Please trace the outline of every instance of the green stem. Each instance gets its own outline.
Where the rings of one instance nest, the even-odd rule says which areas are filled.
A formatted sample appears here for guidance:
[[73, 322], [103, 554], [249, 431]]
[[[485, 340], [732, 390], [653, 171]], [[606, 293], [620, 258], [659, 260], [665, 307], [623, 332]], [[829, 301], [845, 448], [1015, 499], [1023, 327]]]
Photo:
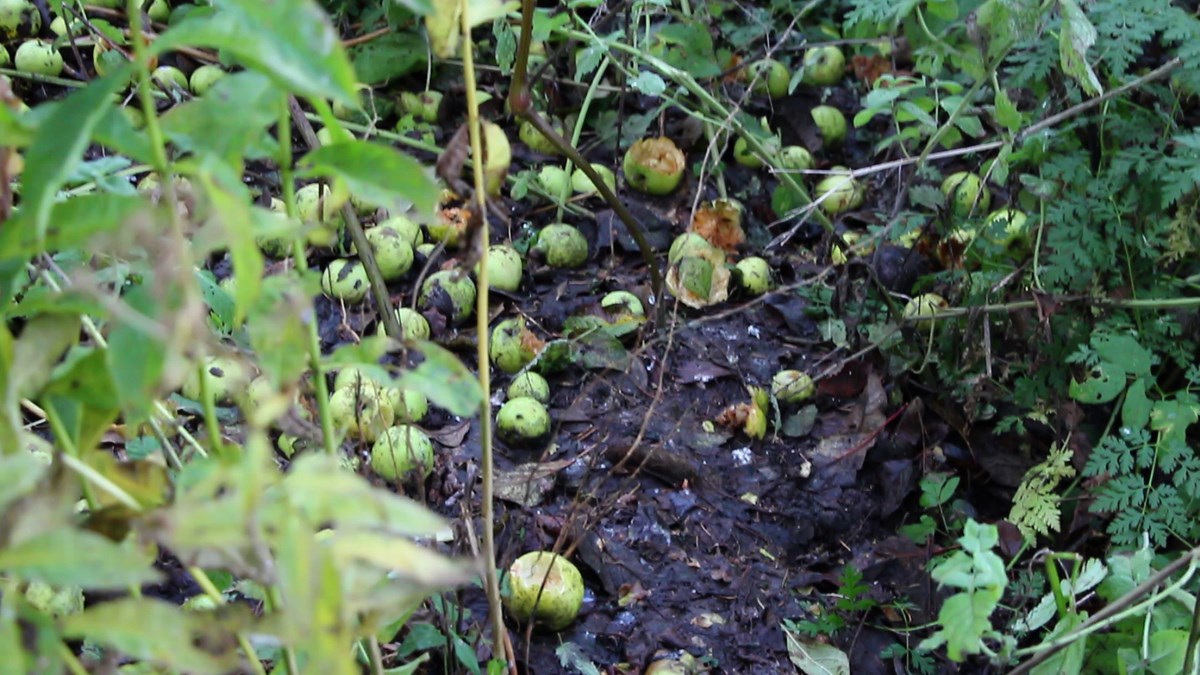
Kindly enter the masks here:
[[[482, 549], [489, 609], [489, 621], [492, 627], [492, 650], [494, 658], [504, 654], [505, 634], [498, 577], [496, 573], [494, 469], [492, 421], [490, 405], [490, 374], [488, 316], [489, 312], [489, 287], [487, 246], [490, 241], [488, 219], [485, 215], [481, 219], [479, 240], [481, 248], [478, 266], [478, 291], [476, 298], [477, 361], [483, 398], [480, 403], [481, 475], [482, 482], [481, 513], [483, 536]], [[470, 35], [468, 0], [459, 0], [462, 12], [463, 56], [463, 71], [467, 98], [468, 122], [472, 157], [482, 158], [482, 130], [479, 115], [473, 59], [473, 44]], [[476, 161], [472, 164], [475, 197], [480, 214], [486, 214], [487, 209], [483, 161]], [[531, 29], [530, 23], [522, 23], [522, 41], [526, 57]], [[525, 70], [523, 63], [518, 70]]]
[[[78, 450], [61, 417], [52, 401], [46, 401], [43, 407], [47, 420], [58, 443], [63, 448], [62, 459], [65, 465], [70, 460], [75, 460], [75, 464], [84, 464], [78, 460]], [[98, 501], [95, 496], [90, 482], [81, 475], [80, 482], [87, 503], [90, 510], [94, 511], [98, 509]]]
[[[313, 374], [313, 383], [318, 411], [318, 418], [322, 431], [324, 451], [331, 456], [336, 456], [338, 448], [335, 438], [331, 411], [329, 407], [329, 394], [324, 375], [320, 338], [315, 320], [308, 320], [308, 342], [307, 347], [309, 364]], [[286, 212], [289, 218], [295, 218], [297, 213], [292, 151], [291, 123], [298, 107], [294, 98], [289, 96], [282, 104], [277, 125], [279, 137], [280, 155], [278, 161]], [[308, 267], [304, 240], [297, 238], [293, 243], [293, 259], [297, 270], [301, 273], [307, 271]]]
[[[572, 134], [571, 143], [574, 148], [578, 146], [589, 110], [597, 89], [611, 61], [605, 57], [599, 65], [582, 102]], [[557, 206], [556, 221], [561, 221], [563, 216], [564, 204], [572, 189], [570, 180], [573, 162], [569, 158], [564, 166], [568, 180], [563, 186]]]
[[209, 436], [209, 446], [218, 457], [225, 456], [225, 447], [221, 430], [218, 423], [215, 401], [207, 376], [208, 365], [206, 361], [202, 361], [194, 367], [199, 380], [201, 403], [203, 408], [205, 428]]

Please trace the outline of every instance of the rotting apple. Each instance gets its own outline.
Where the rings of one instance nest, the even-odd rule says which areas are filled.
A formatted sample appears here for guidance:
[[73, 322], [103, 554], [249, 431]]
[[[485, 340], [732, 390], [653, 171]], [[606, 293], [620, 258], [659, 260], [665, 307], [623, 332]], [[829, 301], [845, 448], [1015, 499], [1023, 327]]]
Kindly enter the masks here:
[[13, 58], [15, 69], [21, 72], [51, 77], [56, 77], [61, 74], [64, 67], [64, 60], [60, 52], [49, 41], [38, 39], [32, 39], [24, 42], [17, 48]]
[[425, 281], [418, 299], [418, 306], [424, 309], [433, 309], [455, 323], [462, 322], [472, 315], [477, 292], [476, 287], [470, 276], [460, 269], [446, 269], [433, 273]]
[[528, 327], [523, 317], [513, 317], [499, 322], [492, 330], [489, 353], [492, 361], [501, 371], [511, 374], [518, 372], [536, 358], [544, 343]]
[[796, 404], [808, 399], [815, 393], [815, 386], [810, 376], [800, 370], [787, 369], [777, 372], [772, 379], [771, 392], [779, 402], [787, 404]]
[[675, 190], [681, 183], [686, 166], [686, 159], [683, 153], [669, 137], [644, 138], [634, 142], [626, 152], [623, 159], [622, 168], [626, 180], [631, 187], [640, 192], [651, 195], [660, 196], [668, 194]]
[[772, 272], [769, 263], [763, 258], [756, 256], [752, 256], [741, 259], [735, 266], [735, 270], [739, 284], [747, 293], [756, 296], [766, 293], [773, 287]]
[[346, 387], [334, 391], [329, 400], [329, 411], [335, 427], [369, 442], [374, 441], [394, 423], [394, 411], [390, 404], [384, 388], [373, 383], [364, 382], [362, 386], [354, 387]]
[[192, 73], [189, 82], [190, 88], [193, 94], [197, 96], [201, 96], [208, 92], [226, 73], [223, 69], [216, 65], [206, 64], [195, 69]]
[[[523, 260], [519, 252], [509, 244], [497, 244], [489, 247], [487, 252], [488, 282], [489, 288], [509, 292], [515, 292], [519, 288], [523, 273]], [[479, 266], [477, 263], [475, 271], [478, 277]]]
[[584, 583], [579, 570], [568, 559], [549, 551], [534, 551], [519, 557], [509, 568], [507, 579], [510, 592], [505, 598], [505, 606], [515, 618], [522, 622], [535, 621], [554, 631], [562, 630], [574, 621], [582, 607], [584, 592]]
[[791, 73], [786, 65], [777, 60], [768, 58], [760, 60], [751, 64], [748, 69], [747, 76], [752, 83], [754, 91], [767, 94], [771, 99], [778, 99], [787, 95], [791, 77]]
[[949, 306], [948, 302], [940, 295], [936, 293], [926, 293], [914, 297], [907, 302], [903, 310], [903, 318], [910, 321], [920, 330], [932, 330], [937, 327], [938, 322], [933, 316]]

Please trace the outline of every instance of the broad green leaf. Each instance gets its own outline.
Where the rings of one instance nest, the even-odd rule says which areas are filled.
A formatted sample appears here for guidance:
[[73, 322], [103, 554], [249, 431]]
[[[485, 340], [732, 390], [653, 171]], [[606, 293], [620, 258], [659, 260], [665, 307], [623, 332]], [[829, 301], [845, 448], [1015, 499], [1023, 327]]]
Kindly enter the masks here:
[[31, 398], [49, 382], [53, 368], [63, 355], [79, 339], [80, 321], [79, 316], [46, 314], [35, 318], [27, 323], [13, 349], [13, 357], [8, 382], [8, 395], [14, 400], [21, 398]]
[[1090, 370], [1089, 377], [1082, 381], [1072, 380], [1069, 386], [1069, 395], [1074, 399], [1081, 402], [1092, 404], [1101, 404], [1113, 401], [1126, 387], [1126, 373], [1124, 369], [1114, 363], [1102, 362]]
[[0, 550], [0, 570], [28, 580], [41, 581], [56, 586], [74, 585], [89, 589], [119, 589], [133, 585], [159, 582], [162, 575], [151, 568], [152, 558], [130, 547], [117, 544], [98, 534], [69, 527], [60, 527]]
[[[135, 425], [146, 419], [152, 402], [157, 398], [166, 354], [164, 346], [154, 337], [146, 334], [139, 327], [126, 323], [118, 323], [110, 333], [108, 350], [109, 368], [115, 381], [120, 382], [118, 402], [124, 414], [126, 424]], [[157, 302], [153, 291], [140, 284], [124, 294], [124, 300], [134, 310], [156, 319], [159, 314]]]
[[352, 48], [350, 53], [359, 81], [372, 85], [382, 84], [408, 74], [427, 62], [426, 44], [423, 37], [417, 33], [404, 31], [391, 33]]
[[54, 204], [51, 213], [51, 223], [46, 232], [46, 248], [52, 250], [61, 250], [85, 246], [95, 234], [114, 231], [126, 224], [140, 212], [148, 208], [146, 200], [141, 195], [122, 195], [98, 193], [78, 196]]
[[983, 646], [982, 637], [992, 629], [990, 617], [998, 603], [999, 595], [992, 592], [962, 592], [947, 598], [939, 612], [938, 621], [940, 628], [936, 634], [920, 643], [920, 649], [933, 649], [944, 644], [947, 650], [947, 655], [953, 662], [962, 662], [966, 656], [980, 653]]
[[1147, 383], [1145, 377], [1134, 380], [1128, 387], [1122, 406], [1122, 427], [1130, 429], [1140, 429], [1146, 426], [1150, 419], [1152, 405], [1147, 396], [1146, 391]]
[[138, 163], [149, 165], [153, 165], [155, 161], [153, 146], [147, 134], [135, 128], [129, 118], [121, 108], [114, 106], [108, 110], [98, 123], [93, 134], [96, 142]]
[[25, 495], [35, 486], [47, 469], [49, 461], [25, 451], [20, 451], [5, 455], [0, 455], [0, 512], [4, 509], [13, 501]]
[[407, 204], [414, 204], [422, 213], [431, 213], [436, 203], [438, 191], [430, 174], [419, 162], [390, 146], [361, 140], [356, 140], [319, 147], [307, 154], [298, 162], [304, 176], [344, 180], [351, 193], [368, 202], [398, 212]]
[[629, 86], [640, 93], [650, 96], [660, 96], [666, 89], [666, 83], [662, 77], [651, 71], [641, 71], [637, 77], [629, 81]]
[[159, 664], [174, 672], [217, 675], [238, 670], [241, 663], [235, 634], [254, 623], [248, 609], [235, 606], [221, 609], [219, 613], [201, 612], [186, 612], [178, 606], [161, 600], [145, 598], [125, 598], [95, 605], [78, 614], [67, 616], [62, 621], [63, 633], [69, 637], [89, 640], [134, 658]]
[[1174, 675], [1184, 672], [1184, 663], [1189, 643], [1189, 631], [1178, 629], [1170, 630], [1160, 630], [1152, 632], [1149, 638], [1149, 671], [1155, 675]]
[[226, 190], [207, 176], [199, 176], [215, 215], [209, 222], [219, 227], [221, 242], [228, 250], [232, 261], [236, 280], [234, 296], [235, 306], [233, 321], [234, 326], [240, 326], [250, 309], [258, 299], [261, 290], [264, 265], [263, 257], [254, 240], [250, 209], [246, 200]]
[[307, 453], [293, 463], [283, 483], [283, 488], [293, 497], [304, 496], [296, 502], [312, 523], [327, 523], [336, 528], [361, 528], [399, 535], [418, 537], [431, 537], [449, 530], [449, 525], [445, 520], [417, 502], [390, 492], [372, 487], [365, 479], [342, 468], [337, 460], [318, 453]]
[[1150, 428], [1159, 433], [1163, 440], [1169, 443], [1185, 443], [1187, 431], [1190, 426], [1196, 423], [1200, 410], [1195, 404], [1176, 399], [1158, 401], [1154, 403], [1150, 416]]
[[22, 179], [25, 188], [21, 203], [21, 227], [31, 228], [35, 242], [42, 242], [48, 229], [52, 210], [57, 193], [82, 159], [82, 155], [91, 140], [92, 131], [113, 104], [113, 96], [127, 81], [127, 68], [123, 68], [69, 95], [54, 107], [53, 111], [42, 123], [26, 155], [26, 164]]
[[162, 129], [167, 138], [181, 150], [187, 152], [211, 154], [234, 166], [240, 166], [242, 157], [249, 159], [260, 159], [274, 156], [278, 145], [266, 130], [278, 121], [283, 93], [262, 73], [247, 71], [224, 76], [204, 95], [189, 102], [176, 106], [161, 116]]
[[350, 106], [358, 105], [355, 74], [335, 29], [317, 3], [312, 0], [275, 0], [271, 2], [250, 2], [243, 0], [213, 0], [217, 11], [209, 15], [189, 14], [184, 20], [170, 28], [153, 43], [152, 53], [160, 55], [185, 46], [217, 49], [249, 67], [267, 75], [279, 86], [300, 96], [328, 99]]
[[[1084, 637], [1073, 641], [1046, 661], [1040, 664], [1031, 671], [1035, 675], [1076, 675], [1081, 672], [1084, 660], [1087, 655], [1087, 648], [1088, 639]], [[1062, 637], [1083, 623], [1088, 615], [1077, 612], [1068, 612], [1058, 623], [1050, 634], [1045, 637], [1048, 642]]]
[[848, 657], [846, 653], [834, 646], [825, 642], [806, 639], [790, 631], [784, 630], [785, 634], [789, 657], [793, 664], [805, 675], [850, 675], [851, 671]]
[[99, 409], [115, 409], [117, 398], [117, 387], [108, 370], [104, 350], [93, 346], [77, 346], [71, 350], [54, 369], [51, 382], [46, 390], [46, 394], [54, 394], [73, 399], [91, 407]]
[[406, 9], [419, 16], [423, 16], [433, 10], [435, 0], [392, 0], [393, 3]]
[[1094, 95], [1102, 93], [1103, 89], [1089, 62], [1087, 52], [1097, 41], [1097, 31], [1076, 0], [1058, 0], [1062, 21], [1060, 32], [1060, 60], [1063, 71], [1076, 80], [1085, 92]]
[[[142, 509], [147, 510], [160, 506], [166, 502], [171, 489], [170, 477], [162, 463], [151, 461], [119, 461], [111, 452], [101, 448], [93, 450], [85, 455], [85, 460], [89, 467], [106, 478], [134, 499]], [[115, 498], [100, 490], [97, 496], [102, 506], [118, 504]]]
[[1143, 347], [1136, 339], [1129, 335], [1105, 333], [1094, 334], [1090, 341], [1091, 346], [1095, 349], [1101, 360], [1118, 365], [1130, 375], [1137, 377], [1148, 375], [1155, 361], [1155, 357], [1151, 351]]
[[471, 416], [478, 412], [484, 396], [475, 377], [455, 355], [437, 344], [425, 341], [418, 341], [415, 348], [423, 354], [424, 359], [417, 367], [404, 373], [399, 380], [398, 386], [403, 389], [412, 389], [425, 394], [429, 401], [457, 416]]
[[468, 566], [418, 544], [410, 539], [362, 530], [336, 531], [329, 543], [335, 560], [341, 566], [362, 562], [389, 573], [392, 577], [428, 590], [444, 590], [468, 582], [475, 573]]
[[271, 381], [277, 384], [296, 382], [309, 366], [307, 353], [309, 336], [307, 320], [312, 314], [312, 294], [304, 292], [303, 286], [293, 277], [277, 275], [263, 279], [263, 291], [252, 320], [247, 326], [251, 342], [258, 356], [260, 366]]

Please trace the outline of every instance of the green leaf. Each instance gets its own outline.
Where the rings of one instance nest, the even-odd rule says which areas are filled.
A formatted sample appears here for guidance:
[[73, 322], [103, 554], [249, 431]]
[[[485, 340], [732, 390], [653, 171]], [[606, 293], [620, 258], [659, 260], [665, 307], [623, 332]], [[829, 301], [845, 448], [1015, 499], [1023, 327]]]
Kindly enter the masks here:
[[1004, 88], [998, 88], [995, 95], [995, 117], [997, 122], [1011, 133], [1015, 133], [1019, 131], [1021, 126], [1022, 120], [1021, 114], [1009, 96]]
[[1078, 82], [1085, 92], [1095, 95], [1102, 93], [1102, 87], [1088, 60], [1087, 52], [1095, 44], [1098, 32], [1075, 0], [1058, 0], [1062, 21], [1060, 37], [1060, 59], [1063, 70]]
[[[109, 336], [109, 347], [107, 351], [112, 378], [122, 385], [118, 388], [119, 404], [124, 414], [126, 424], [135, 425], [146, 419], [151, 405], [157, 397], [166, 353], [162, 343], [135, 326], [127, 323], [116, 324]], [[152, 291], [142, 284], [125, 293], [124, 299], [132, 309], [154, 318], [159, 315], [158, 306]]]
[[236, 281], [234, 294], [235, 306], [233, 325], [239, 326], [258, 298], [261, 290], [264, 267], [263, 257], [254, 240], [251, 219], [250, 207], [246, 200], [226, 190], [206, 176], [201, 177], [209, 202], [215, 212], [213, 222], [219, 226], [222, 242], [229, 252], [232, 260]]
[[435, 0], [390, 0], [395, 4], [401, 6], [419, 16], [423, 16], [433, 11]]
[[998, 604], [999, 593], [987, 591], [985, 592], [959, 593], [952, 596], [945, 601], [938, 615], [939, 630], [935, 635], [921, 642], [919, 648], [923, 650], [933, 649], [944, 644], [947, 650], [947, 655], [952, 661], [961, 662], [966, 655], [978, 654], [982, 651], [984, 635], [991, 630], [990, 615]]
[[248, 71], [228, 75], [222, 78], [204, 95], [191, 101], [174, 107], [161, 116], [163, 132], [181, 151], [215, 156], [233, 166], [241, 166], [242, 158], [257, 159], [271, 157], [275, 154], [277, 145], [267, 131], [278, 119], [283, 93], [262, 73]]
[[427, 53], [424, 39], [420, 34], [408, 31], [391, 33], [352, 48], [350, 53], [354, 68], [360, 81], [370, 85], [382, 84], [408, 74], [427, 62]]
[[785, 634], [789, 658], [800, 671], [806, 675], [847, 675], [851, 674], [849, 659], [846, 653], [834, 646], [822, 641], [805, 639], [791, 631], [785, 630]]
[[143, 196], [106, 194], [101, 193], [77, 196], [54, 204], [51, 213], [51, 223], [46, 232], [46, 247], [50, 250], [62, 250], [83, 247], [97, 234], [117, 230], [135, 217], [137, 213], [149, 207]]
[[49, 461], [41, 457], [36, 456], [31, 453], [22, 451], [0, 456], [0, 512], [12, 502], [28, 493], [38, 482], [49, 466]]
[[629, 86], [640, 93], [650, 96], [660, 96], [666, 89], [666, 84], [662, 77], [650, 71], [641, 71], [637, 77], [629, 81]]
[[354, 140], [320, 147], [308, 153], [298, 162], [304, 176], [344, 179], [351, 193], [367, 201], [396, 212], [411, 203], [421, 212], [432, 213], [437, 199], [438, 191], [432, 177], [421, 163], [390, 146], [361, 140]]
[[[1086, 636], [1074, 640], [1064, 648], [1032, 670], [1033, 675], [1076, 675], [1081, 672], [1084, 661], [1088, 653], [1086, 649], [1088, 641]], [[1062, 637], [1083, 623], [1088, 615], [1078, 612], [1068, 612], [1058, 623], [1050, 634], [1046, 636], [1045, 641], [1049, 642]]]
[[202, 47], [218, 49], [251, 68], [267, 74], [277, 85], [300, 96], [329, 99], [350, 106], [358, 105], [355, 73], [336, 31], [326, 15], [314, 0], [275, 0], [271, 2], [247, 2], [243, 0], [213, 0], [217, 11], [206, 15], [191, 12], [184, 20], [170, 28], [153, 43], [151, 51], [156, 56], [185, 47]]
[[474, 376], [454, 354], [432, 342], [418, 341], [415, 348], [424, 355], [424, 360], [415, 368], [404, 373], [399, 379], [398, 386], [403, 389], [410, 389], [424, 393], [431, 402], [457, 416], [470, 416], [477, 413], [485, 396]]
[[1101, 360], [1118, 365], [1130, 375], [1137, 377], [1145, 376], [1149, 374], [1154, 363], [1155, 358], [1152, 352], [1141, 345], [1136, 339], [1129, 335], [1106, 333], [1099, 333], [1092, 336], [1090, 343], [1097, 353]]
[[1176, 399], [1159, 401], [1154, 403], [1150, 416], [1150, 429], [1160, 433], [1163, 440], [1169, 443], [1185, 443], [1188, 428], [1196, 422], [1200, 413], [1200, 408], [1195, 404]]
[[1189, 643], [1189, 631], [1178, 629], [1152, 631], [1149, 639], [1149, 671], [1155, 675], [1174, 675], [1184, 672], [1184, 663]]
[[1122, 427], [1133, 430], [1144, 428], [1149, 421], [1152, 406], [1146, 394], [1147, 384], [1146, 378], [1142, 377], [1133, 381], [1127, 389], [1122, 406]]
[[342, 468], [337, 460], [318, 453], [309, 453], [302, 456], [293, 463], [283, 483], [289, 494], [296, 496], [299, 507], [312, 522], [331, 524], [334, 528], [360, 528], [413, 537], [433, 537], [449, 530], [449, 523], [422, 505], [391, 492], [374, 488], [363, 478]]
[[145, 598], [126, 598], [103, 603], [87, 608], [84, 612], [64, 617], [61, 628], [67, 637], [88, 640], [113, 649], [133, 658], [153, 662], [176, 672], [217, 675], [238, 670], [241, 664], [235, 633], [252, 623], [248, 609], [235, 607], [223, 608], [219, 614], [204, 612], [185, 612], [179, 607], [161, 600]]
[[336, 562], [343, 567], [355, 563], [366, 563], [388, 573], [390, 577], [429, 591], [448, 589], [467, 582], [474, 576], [473, 571], [460, 561], [455, 561], [405, 538], [362, 530], [338, 531], [328, 540]]
[[54, 106], [53, 110], [42, 123], [26, 155], [26, 164], [22, 179], [25, 190], [22, 196], [21, 209], [22, 225], [13, 226], [31, 229], [35, 242], [44, 242], [57, 193], [81, 161], [83, 153], [91, 139], [92, 131], [113, 104], [113, 95], [127, 82], [127, 68], [121, 68], [112, 74], [72, 93]]
[[49, 382], [53, 368], [69, 348], [78, 341], [80, 322], [79, 316], [45, 314], [29, 321], [14, 345], [12, 363], [8, 381], [7, 392], [10, 400], [15, 401], [21, 398], [32, 398]]
[[[120, 107], [113, 106], [109, 108], [97, 124], [92, 136], [96, 142], [138, 163], [149, 165], [153, 165], [155, 161], [153, 145], [147, 134], [135, 128], [129, 118]], [[126, 183], [129, 189], [128, 194], [133, 194], [133, 188]]]
[[43, 582], [56, 586], [74, 585], [87, 589], [119, 589], [133, 585], [159, 582], [162, 575], [151, 568], [152, 558], [131, 547], [117, 544], [98, 534], [68, 527], [63, 527], [43, 533], [0, 551], [0, 569], [23, 579]]
[[1074, 399], [1081, 402], [1092, 404], [1101, 404], [1111, 402], [1126, 388], [1126, 371], [1115, 363], [1101, 362], [1091, 369], [1088, 378], [1081, 382], [1073, 379], [1069, 386], [1069, 395]]

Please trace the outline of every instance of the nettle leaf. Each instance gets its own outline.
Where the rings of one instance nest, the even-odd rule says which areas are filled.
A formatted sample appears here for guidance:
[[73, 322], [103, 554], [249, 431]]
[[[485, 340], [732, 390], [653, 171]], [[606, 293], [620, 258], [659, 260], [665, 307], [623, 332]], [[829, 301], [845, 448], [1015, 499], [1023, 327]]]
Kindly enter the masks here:
[[91, 140], [92, 131], [113, 104], [113, 95], [126, 84], [128, 68], [120, 68], [116, 72], [72, 93], [54, 106], [52, 111], [39, 127], [26, 155], [26, 164], [22, 178], [24, 189], [21, 202], [21, 218], [25, 223], [13, 227], [26, 227], [32, 230], [36, 242], [43, 242], [58, 192], [82, 160], [83, 153]]
[[1082, 381], [1072, 380], [1069, 386], [1069, 395], [1074, 399], [1081, 402], [1092, 404], [1101, 404], [1111, 402], [1126, 388], [1126, 371], [1118, 365], [1107, 362], [1102, 362], [1090, 369], [1089, 377]]
[[[114, 380], [122, 384], [118, 389], [118, 401], [125, 416], [125, 422], [133, 426], [146, 418], [151, 405], [157, 396], [166, 353], [161, 342], [131, 324], [121, 323], [116, 326], [109, 335], [108, 364]], [[156, 319], [160, 309], [152, 291], [142, 284], [127, 292], [124, 297], [125, 302], [134, 310]]]
[[156, 583], [161, 580], [161, 574], [151, 568], [153, 558], [132, 547], [118, 544], [98, 534], [69, 527], [54, 529], [0, 550], [0, 570], [23, 579], [43, 582], [57, 586], [73, 585], [88, 589], [119, 589], [133, 585]]
[[312, 0], [275, 0], [271, 2], [246, 2], [238, 0], [214, 0], [213, 5], [219, 10], [210, 14], [190, 13], [179, 23], [171, 27], [152, 44], [151, 53], [158, 56], [183, 47], [204, 47], [220, 50], [237, 61], [266, 74], [279, 86], [301, 96], [328, 99], [350, 106], [357, 106], [356, 76], [336, 31], [324, 11]]
[[388, 145], [360, 140], [354, 140], [320, 147], [306, 154], [299, 162], [303, 176], [345, 180], [350, 192], [371, 203], [399, 213], [406, 204], [413, 204], [421, 212], [432, 213], [436, 202], [438, 191], [429, 171], [420, 162]]
[[1004, 88], [998, 88], [995, 95], [995, 118], [998, 123], [1011, 133], [1016, 133], [1021, 128], [1022, 118], [1020, 112], [1009, 96]]

